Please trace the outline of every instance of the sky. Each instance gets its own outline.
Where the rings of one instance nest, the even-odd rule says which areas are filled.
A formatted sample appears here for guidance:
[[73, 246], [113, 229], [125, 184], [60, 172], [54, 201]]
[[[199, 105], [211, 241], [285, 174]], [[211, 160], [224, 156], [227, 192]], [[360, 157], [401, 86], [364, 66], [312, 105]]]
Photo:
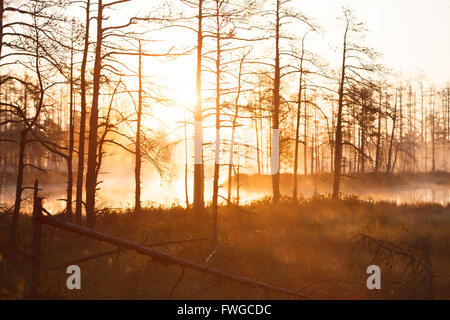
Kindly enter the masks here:
[[367, 43], [383, 55], [383, 63], [407, 77], [417, 75], [422, 69], [426, 76], [437, 84], [450, 80], [450, 0], [378, 0], [374, 1], [364, 0], [293, 0], [293, 4], [298, 5], [300, 10], [313, 17], [325, 29], [326, 33], [324, 37], [331, 45], [335, 45], [335, 37], [341, 33], [342, 28], [340, 22], [335, 18], [342, 12], [341, 7], [346, 6], [355, 10], [355, 15], [359, 21], [365, 22], [369, 32], [367, 36]]
[[[425, 75], [428, 83], [439, 86], [444, 85], [450, 78], [450, 0], [291, 0], [291, 5], [308, 16], [312, 17], [324, 30], [321, 39], [312, 40], [314, 45], [311, 51], [321, 54], [333, 69], [338, 69], [340, 65], [340, 56], [339, 51], [333, 53], [333, 49], [340, 49], [343, 27], [342, 21], [336, 18], [342, 17], [342, 6], [353, 9], [357, 20], [364, 22], [369, 30], [366, 37], [366, 44], [382, 54], [381, 62], [397, 73], [401, 73], [404, 79], [415, 79], [421, 74]], [[170, 63], [163, 63], [152, 58], [144, 59], [144, 72], [153, 78], [157, 78], [171, 89], [175, 89], [177, 93], [173, 95], [179, 103], [192, 107], [195, 101], [195, 50], [190, 57], [182, 57]], [[167, 46], [196, 45], [196, 36], [193, 32], [177, 29], [165, 30], [160, 34], [151, 34], [168, 44], [164, 45], [160, 42], [150, 44], [149, 51], [158, 52], [158, 43], [166, 47], [160, 51], [167, 51]], [[120, 9], [121, 13], [129, 12], [145, 14], [155, 5], [146, 0], [135, 0], [135, 6], [124, 5]], [[121, 16], [127, 22], [127, 14], [117, 15], [117, 11], [112, 15], [119, 20]], [[182, 3], [178, 0], [173, 0], [173, 4]]]
[[[340, 65], [340, 48], [343, 29], [343, 22], [337, 18], [342, 16], [342, 6], [353, 9], [357, 20], [365, 23], [368, 30], [366, 37], [366, 44], [382, 54], [381, 62], [394, 72], [402, 75], [404, 79], [416, 79], [422, 74], [430, 85], [442, 86], [450, 80], [450, 0], [339, 0], [292, 0], [291, 5], [312, 18], [321, 26], [324, 31], [320, 39], [313, 40], [314, 46], [311, 51], [319, 53], [329, 62], [331, 67], [338, 69]], [[195, 101], [195, 51], [191, 56], [181, 58], [171, 63], [160, 64], [164, 71], [155, 65], [155, 60], [150, 58], [144, 67], [147, 71], [164, 78], [164, 82], [177, 89], [175, 95], [180, 102], [192, 106]], [[172, 30], [172, 34], [168, 35], [166, 30], [163, 38], [168, 39], [177, 45], [191, 43], [195, 45], [195, 34], [178, 30]], [[142, 13], [147, 11], [148, 1], [137, 1], [142, 4], [135, 7]], [[333, 53], [333, 49], [339, 50]]]

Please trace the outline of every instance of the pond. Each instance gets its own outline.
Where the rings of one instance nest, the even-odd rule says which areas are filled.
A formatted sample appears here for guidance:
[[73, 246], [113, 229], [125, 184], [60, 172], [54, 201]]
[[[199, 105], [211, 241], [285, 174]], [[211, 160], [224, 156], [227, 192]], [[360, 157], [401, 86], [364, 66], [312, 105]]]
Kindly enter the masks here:
[[[353, 188], [342, 191], [348, 194], [355, 194], [364, 199], [372, 199], [376, 201], [390, 201], [398, 204], [407, 203], [416, 203], [420, 202], [437, 203], [444, 205], [450, 203], [450, 189], [448, 185], [426, 184], [418, 184], [366, 190]], [[163, 185], [156, 181], [143, 181], [142, 196], [142, 206], [160, 206], [169, 207], [175, 205], [185, 206], [185, 200], [184, 179], [179, 179]], [[101, 184], [97, 196], [97, 206], [101, 207], [124, 208], [134, 206], [134, 181], [131, 177], [123, 178], [113, 179]], [[40, 193], [44, 198], [44, 207], [51, 212], [59, 212], [65, 208], [65, 184], [49, 184], [41, 183], [40, 188]], [[242, 186], [240, 190], [240, 203], [245, 203], [271, 195], [271, 188], [266, 188], [259, 190]], [[14, 202], [14, 185], [8, 185], [1, 190], [0, 201], [3, 207], [7, 206], [11, 207]], [[32, 212], [32, 189], [25, 189], [23, 197], [23, 211]], [[205, 198], [207, 202], [211, 197], [212, 186], [210, 181], [205, 182]], [[300, 193], [307, 197], [313, 196], [314, 188], [300, 188]], [[290, 187], [283, 187], [282, 194], [291, 195]], [[320, 188], [315, 191], [321, 194], [325, 194], [331, 191], [324, 188]], [[222, 183], [221, 190], [221, 195], [226, 196], [226, 184]], [[192, 201], [192, 192], [189, 192], [189, 200]], [[235, 196], [235, 189], [232, 194]]]

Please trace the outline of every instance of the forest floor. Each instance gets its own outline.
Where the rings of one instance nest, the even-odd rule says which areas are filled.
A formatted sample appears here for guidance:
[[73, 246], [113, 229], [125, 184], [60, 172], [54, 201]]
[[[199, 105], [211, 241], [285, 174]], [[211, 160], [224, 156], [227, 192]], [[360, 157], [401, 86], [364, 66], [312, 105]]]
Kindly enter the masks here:
[[[348, 196], [337, 202], [323, 195], [310, 198], [301, 198], [297, 204], [286, 198], [277, 209], [272, 206], [269, 197], [241, 207], [220, 207], [219, 212], [219, 248], [208, 239], [180, 244], [154, 245], [154, 249], [201, 264], [215, 251], [209, 261], [209, 266], [231, 273], [301, 292], [315, 299], [450, 299], [450, 205], [431, 204], [399, 205], [387, 202], [364, 201], [355, 196]], [[162, 264], [145, 256], [129, 251], [79, 263], [81, 270], [81, 290], [69, 290], [66, 286], [67, 275], [65, 263], [101, 252], [117, 249], [110, 245], [44, 226], [43, 230], [40, 298], [73, 299], [168, 299], [183, 270], [179, 266]], [[195, 213], [180, 207], [143, 209], [141, 216], [136, 216], [129, 210], [118, 211], [104, 210], [99, 213], [96, 227], [98, 231], [143, 244], [149, 245], [185, 239], [210, 238], [211, 216], [209, 208], [202, 212]], [[249, 287], [187, 269], [181, 281], [173, 292], [172, 299], [285, 299], [290, 297]], [[24, 215], [19, 219], [19, 259], [13, 289], [6, 289], [0, 281], [0, 299], [27, 297], [31, 260], [31, 218]], [[2, 271], [7, 240], [9, 214], [3, 212], [0, 216], [0, 265]], [[366, 287], [367, 267], [374, 264], [381, 268], [381, 290], [370, 290]], [[1, 280], [12, 277], [3, 273]]]

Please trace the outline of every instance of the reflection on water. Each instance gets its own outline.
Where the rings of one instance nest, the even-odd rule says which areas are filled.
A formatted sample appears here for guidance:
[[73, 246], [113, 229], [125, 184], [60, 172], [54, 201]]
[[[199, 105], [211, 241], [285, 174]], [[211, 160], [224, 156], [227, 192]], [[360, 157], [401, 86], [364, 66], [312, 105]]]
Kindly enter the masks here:
[[[366, 190], [344, 190], [345, 193], [357, 194], [364, 199], [372, 199], [376, 201], [391, 201], [398, 204], [407, 203], [426, 202], [439, 203], [445, 205], [450, 203], [450, 187], [433, 184], [424, 184], [422, 185], [410, 185], [386, 189]], [[162, 184], [157, 180], [143, 182], [142, 195], [143, 206], [159, 205], [164, 206], [180, 205], [185, 206], [184, 179], [176, 179], [169, 183]], [[132, 207], [134, 203], [134, 183], [133, 176], [109, 179], [108, 182], [102, 183], [98, 192], [97, 203], [98, 207], [110, 207], [117, 208]], [[56, 212], [65, 209], [65, 185], [50, 185], [40, 184], [41, 194], [45, 199], [44, 205], [49, 211]], [[271, 190], [257, 190], [240, 187], [240, 197], [241, 203], [259, 199], [271, 194]], [[0, 203], [12, 206], [14, 198], [14, 185], [2, 189], [0, 196]], [[31, 200], [32, 190], [26, 189], [24, 193], [23, 211], [31, 212], [32, 206]], [[205, 181], [205, 199], [210, 199], [212, 187], [211, 181]], [[305, 197], [309, 197], [314, 194], [314, 190], [301, 190]], [[225, 196], [226, 185], [222, 185], [222, 195]], [[189, 191], [189, 198], [192, 202], [192, 193]], [[321, 194], [328, 191], [320, 190]]]
[[[397, 204], [403, 204], [423, 202], [438, 203], [444, 205], [450, 203], [450, 189], [446, 187], [442, 187], [435, 185], [424, 185], [422, 186], [411, 186], [397, 187], [387, 190], [380, 190], [368, 192], [369, 191], [356, 191], [354, 190], [347, 192], [344, 189], [344, 193], [351, 194], [355, 194], [366, 200], [385, 201], [393, 202]], [[268, 193], [260, 192], [245, 192], [244, 190], [242, 198], [252, 200], [264, 197]], [[302, 194], [306, 197], [310, 197], [314, 195], [314, 190], [307, 190]], [[326, 195], [326, 192], [322, 193]]]
[[420, 185], [416, 186], [396, 187], [391, 189], [384, 192], [380, 191], [369, 195], [362, 193], [358, 193], [362, 198], [366, 198], [370, 197], [375, 200], [382, 201], [390, 201], [394, 202], [398, 204], [407, 203], [425, 202], [438, 203], [445, 205], [450, 202], [450, 190], [448, 187], [444, 187], [436, 185]]

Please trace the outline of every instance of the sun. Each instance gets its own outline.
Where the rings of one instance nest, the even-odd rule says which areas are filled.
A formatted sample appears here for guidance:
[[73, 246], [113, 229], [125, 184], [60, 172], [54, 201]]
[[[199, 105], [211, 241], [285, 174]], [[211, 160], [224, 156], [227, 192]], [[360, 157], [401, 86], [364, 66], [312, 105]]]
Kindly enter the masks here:
[[182, 56], [171, 61], [159, 62], [151, 61], [153, 62], [144, 65], [145, 72], [149, 74], [157, 74], [157, 79], [154, 80], [162, 87], [167, 99], [173, 102], [178, 107], [183, 107], [189, 110], [192, 110], [196, 102], [196, 80], [195, 76], [196, 66], [196, 62], [195, 55]]
[[165, 85], [170, 89], [171, 99], [181, 106], [192, 110], [196, 102], [195, 72], [196, 66], [195, 61], [195, 57], [188, 56], [186, 57], [182, 57], [176, 60], [172, 61], [171, 65], [165, 70]]
[[192, 110], [196, 102], [196, 96], [195, 87], [193, 88], [185, 82], [183, 81], [179, 81], [179, 83], [174, 83], [174, 88], [170, 91], [173, 91], [173, 95], [172, 99], [175, 101], [178, 106], [183, 107], [187, 109]]

